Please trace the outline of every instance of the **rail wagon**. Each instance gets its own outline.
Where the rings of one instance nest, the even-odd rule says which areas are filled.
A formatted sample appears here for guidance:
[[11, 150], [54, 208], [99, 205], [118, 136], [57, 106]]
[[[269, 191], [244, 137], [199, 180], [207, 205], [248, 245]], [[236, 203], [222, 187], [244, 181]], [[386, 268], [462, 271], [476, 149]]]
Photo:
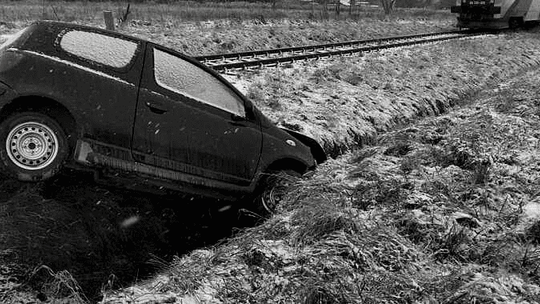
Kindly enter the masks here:
[[529, 23], [537, 23], [540, 19], [540, 0], [457, 0], [456, 5], [451, 7], [451, 13], [458, 13], [457, 22], [457, 27], [461, 28], [480, 29], [490, 29], [517, 28]]

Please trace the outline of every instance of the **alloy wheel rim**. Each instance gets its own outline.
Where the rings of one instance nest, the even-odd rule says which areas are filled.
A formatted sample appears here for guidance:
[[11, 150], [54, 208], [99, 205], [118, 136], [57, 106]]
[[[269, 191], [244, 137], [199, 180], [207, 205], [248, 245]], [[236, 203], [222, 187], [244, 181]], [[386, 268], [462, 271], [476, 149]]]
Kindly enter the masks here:
[[58, 153], [58, 140], [52, 129], [42, 123], [34, 122], [26, 122], [15, 126], [8, 135], [6, 141], [6, 150], [9, 157], [17, 167], [27, 170], [38, 170], [44, 168], [54, 161]]

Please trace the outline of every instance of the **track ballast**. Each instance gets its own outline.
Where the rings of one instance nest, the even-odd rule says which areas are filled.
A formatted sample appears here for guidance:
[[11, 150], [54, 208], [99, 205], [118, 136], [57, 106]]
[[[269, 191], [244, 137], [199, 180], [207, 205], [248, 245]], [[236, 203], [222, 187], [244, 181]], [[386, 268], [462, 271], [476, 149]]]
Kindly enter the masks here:
[[385, 49], [428, 43], [457, 39], [483, 34], [485, 33], [474, 31], [451, 31], [447, 32], [430, 33], [362, 40], [294, 47], [233, 53], [199, 56], [194, 58], [215, 70], [222, 71], [272, 66], [304, 60], [312, 60], [335, 56], [342, 56]]

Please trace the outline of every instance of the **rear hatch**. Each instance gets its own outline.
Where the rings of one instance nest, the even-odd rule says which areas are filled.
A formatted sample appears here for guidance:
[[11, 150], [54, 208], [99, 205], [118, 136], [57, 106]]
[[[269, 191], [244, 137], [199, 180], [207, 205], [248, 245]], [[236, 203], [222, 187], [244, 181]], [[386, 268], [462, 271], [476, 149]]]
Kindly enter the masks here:
[[7, 38], [0, 46], [0, 52], [3, 52], [11, 47], [17, 47], [23, 43], [28, 37], [31, 30], [32, 26], [30, 26], [14, 34], [10, 35], [3, 35], [3, 37]]
[[13, 51], [13, 49], [17, 49], [22, 46], [31, 34], [34, 26], [30, 26], [22, 30], [15, 34], [7, 36], [7, 40], [3, 42], [0, 46], [0, 82], [2, 82], [5, 75], [3, 74], [5, 73], [17, 65], [21, 58], [21, 55]]

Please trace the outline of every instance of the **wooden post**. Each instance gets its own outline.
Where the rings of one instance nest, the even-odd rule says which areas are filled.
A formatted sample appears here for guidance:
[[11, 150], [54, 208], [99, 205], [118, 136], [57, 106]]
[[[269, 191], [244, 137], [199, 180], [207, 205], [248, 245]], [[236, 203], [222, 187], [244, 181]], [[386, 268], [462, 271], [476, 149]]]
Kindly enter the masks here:
[[111, 11], [105, 11], [103, 12], [105, 21], [106, 29], [109, 30], [113, 30], [114, 32], [115, 28], [113, 14]]

